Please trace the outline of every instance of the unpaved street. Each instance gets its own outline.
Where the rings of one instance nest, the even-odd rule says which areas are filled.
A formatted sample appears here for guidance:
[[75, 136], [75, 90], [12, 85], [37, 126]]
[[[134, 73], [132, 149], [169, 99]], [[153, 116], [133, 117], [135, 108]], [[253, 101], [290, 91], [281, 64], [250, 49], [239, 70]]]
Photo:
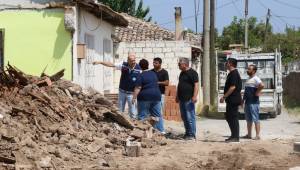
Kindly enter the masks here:
[[[202, 119], [198, 121], [198, 137], [197, 141], [185, 141], [178, 139], [168, 139], [168, 145], [153, 149], [143, 152], [143, 156], [136, 158], [130, 158], [126, 157], [120, 158], [115, 157], [119, 162], [119, 169], [127, 169], [125, 168], [136, 169], [276, 169], [280, 170], [284, 169], [288, 169], [292, 167], [300, 166], [300, 155], [293, 152], [293, 142], [300, 139], [300, 118], [290, 116], [284, 112], [283, 114], [274, 119], [261, 120], [262, 128], [262, 140], [258, 141], [242, 139], [240, 143], [225, 143], [224, 140], [229, 134], [229, 128], [224, 120]], [[183, 132], [183, 128], [181, 123], [173, 122], [167, 122], [167, 127], [175, 136]], [[245, 120], [240, 120], [241, 131], [241, 135], [246, 134], [246, 125]]]

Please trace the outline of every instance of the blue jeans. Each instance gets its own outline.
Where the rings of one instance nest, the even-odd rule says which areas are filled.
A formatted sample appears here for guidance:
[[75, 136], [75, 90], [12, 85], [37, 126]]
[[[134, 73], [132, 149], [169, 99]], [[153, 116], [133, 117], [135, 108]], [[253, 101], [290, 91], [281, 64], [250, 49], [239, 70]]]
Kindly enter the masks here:
[[[159, 101], [138, 101], [138, 120], [143, 120], [150, 116], [157, 118], [160, 120], [161, 116], [161, 102]], [[161, 133], [162, 132], [164, 131], [163, 127], [160, 126], [160, 121], [154, 124], [154, 128], [158, 129]]]
[[161, 98], [161, 103], [160, 101], [161, 105], [161, 116], [160, 116], [158, 124], [159, 128], [160, 130], [161, 128], [161, 132], [165, 132], [164, 129], [164, 121], [163, 117], [164, 109], [164, 99], [165, 97], [162, 93]]
[[180, 107], [181, 117], [183, 121], [185, 129], [185, 135], [188, 136], [196, 137], [196, 121], [195, 108], [195, 104], [190, 100], [186, 102], [184, 102], [180, 101]]
[[129, 115], [131, 118], [136, 119], [137, 117], [136, 111], [136, 107], [133, 103], [132, 105], [133, 94], [131, 93], [126, 93], [123, 91], [119, 90], [118, 102], [119, 108], [120, 111], [122, 112], [126, 111], [125, 110], [126, 101], [128, 103]]
[[247, 122], [253, 122], [258, 123], [259, 121], [259, 104], [245, 104], [244, 110], [245, 112], [245, 118]]

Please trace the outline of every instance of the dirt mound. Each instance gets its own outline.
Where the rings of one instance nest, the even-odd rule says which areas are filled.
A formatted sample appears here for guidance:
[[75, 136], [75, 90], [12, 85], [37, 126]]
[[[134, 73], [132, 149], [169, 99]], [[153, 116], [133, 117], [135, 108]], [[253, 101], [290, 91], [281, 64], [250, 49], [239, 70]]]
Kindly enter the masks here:
[[[138, 122], [133, 122], [126, 116], [119, 112], [112, 102], [108, 100], [101, 94], [91, 89], [85, 91], [79, 86], [68, 81], [59, 79], [63, 76], [63, 70], [52, 76], [47, 76], [43, 74], [43, 77], [28, 76], [12, 66], [8, 66], [6, 71], [2, 70], [0, 74], [0, 112], [1, 116], [0, 121], [0, 169], [90, 169], [94, 169], [117, 168], [118, 165], [110, 155], [114, 153], [124, 154], [124, 148], [127, 141], [141, 141], [145, 139], [149, 143], [159, 144], [161, 139], [156, 133], [152, 134], [151, 124]], [[146, 148], [148, 143], [142, 143]]]

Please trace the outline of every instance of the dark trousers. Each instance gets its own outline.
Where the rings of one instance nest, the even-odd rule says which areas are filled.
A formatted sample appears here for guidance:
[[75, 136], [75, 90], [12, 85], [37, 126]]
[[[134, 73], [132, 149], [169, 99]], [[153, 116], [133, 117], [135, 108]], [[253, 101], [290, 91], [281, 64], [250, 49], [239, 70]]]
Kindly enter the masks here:
[[231, 131], [231, 138], [235, 138], [239, 139], [239, 116], [238, 109], [239, 105], [238, 104], [234, 104], [228, 103], [226, 105], [226, 110], [225, 117]]

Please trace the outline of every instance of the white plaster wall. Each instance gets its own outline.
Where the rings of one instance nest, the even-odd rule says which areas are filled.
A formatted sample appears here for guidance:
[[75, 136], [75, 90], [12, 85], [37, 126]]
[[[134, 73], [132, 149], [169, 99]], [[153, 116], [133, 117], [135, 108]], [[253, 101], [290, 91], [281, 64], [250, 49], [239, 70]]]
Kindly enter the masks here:
[[[126, 61], [127, 59], [128, 52], [135, 52], [137, 57], [137, 62], [143, 58], [148, 60], [150, 65], [151, 70], [153, 67], [152, 62], [155, 57], [159, 57], [162, 58], [163, 62], [162, 66], [167, 70], [169, 74], [170, 84], [173, 85], [178, 85], [178, 79], [180, 72], [178, 65], [178, 59], [181, 57], [191, 58], [191, 47], [188, 43], [181, 41], [140, 41], [138, 42], [121, 42], [115, 52], [120, 58], [114, 60], [117, 62]], [[121, 73], [117, 69], [114, 73], [114, 86], [115, 92], [117, 92]]]
[[[105, 38], [111, 40], [111, 35], [113, 31], [113, 26], [105, 21], [98, 18], [84, 10], [77, 10], [77, 15], [76, 13], [78, 23], [77, 24], [78, 29], [75, 33], [74, 39], [74, 48], [73, 71], [73, 81], [78, 84], [87, 88], [90, 84], [94, 88], [100, 92], [103, 92], [103, 81], [109, 81], [113, 82], [113, 70], [111, 70], [111, 77], [104, 76], [103, 71], [103, 66], [101, 65], [92, 66], [91, 63], [92, 61], [88, 62], [87, 63], [87, 59], [77, 59], [77, 55], [76, 44], [79, 43], [85, 43], [85, 35], [88, 34], [94, 37], [94, 49], [95, 53], [93, 59], [93, 61], [103, 61], [104, 50], [103, 49], [103, 41]], [[87, 76], [86, 66], [93, 67], [94, 75], [92, 85], [90, 82], [88, 83], [86, 78]], [[110, 57], [110, 61], [113, 61], [112, 51], [111, 49]], [[110, 87], [111, 92], [114, 87]], [[112, 50], [112, 42], [110, 45]]]

